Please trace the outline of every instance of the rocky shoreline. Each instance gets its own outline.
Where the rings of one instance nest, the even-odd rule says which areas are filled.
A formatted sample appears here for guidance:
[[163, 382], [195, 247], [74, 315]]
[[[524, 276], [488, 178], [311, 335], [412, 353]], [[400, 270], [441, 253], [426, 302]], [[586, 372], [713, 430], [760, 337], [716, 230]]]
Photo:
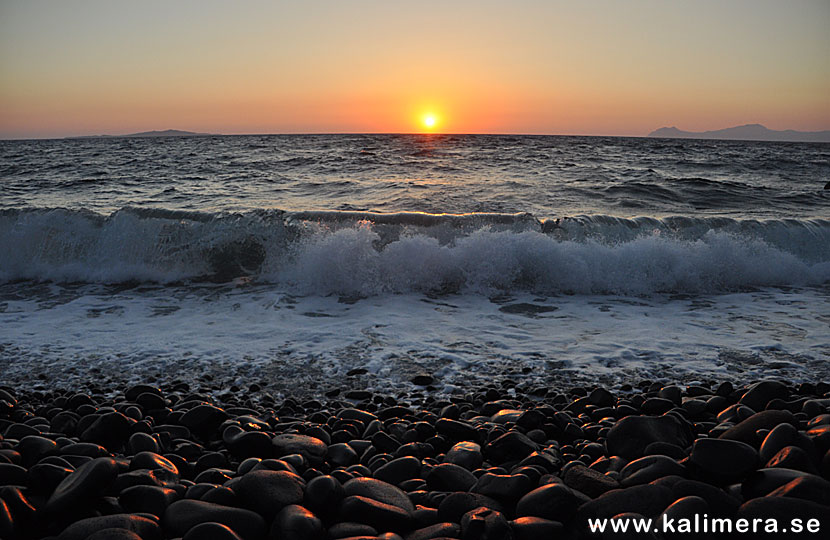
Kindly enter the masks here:
[[[0, 387], [0, 539], [112, 540], [159, 539], [297, 540], [354, 539], [371, 540], [617, 538], [729, 538], [739, 533], [654, 532], [665, 524], [703, 518], [760, 521], [760, 529], [743, 537], [761, 537], [775, 519], [776, 538], [818, 538], [830, 530], [830, 385], [768, 380], [740, 385], [731, 382], [672, 385], [642, 381], [610, 388], [588, 386], [529, 392], [508, 378], [449, 397], [431, 392], [429, 375], [411, 381], [423, 389], [391, 395], [369, 389], [321, 392], [316, 398], [274, 398], [255, 383], [220, 393], [179, 381], [106, 388], [93, 383], [74, 389]], [[616, 518], [653, 518], [652, 533], [590, 533], [589, 519]], [[793, 532], [794, 519], [802, 520], [803, 535]], [[808, 523], [823, 532], [808, 532]]]

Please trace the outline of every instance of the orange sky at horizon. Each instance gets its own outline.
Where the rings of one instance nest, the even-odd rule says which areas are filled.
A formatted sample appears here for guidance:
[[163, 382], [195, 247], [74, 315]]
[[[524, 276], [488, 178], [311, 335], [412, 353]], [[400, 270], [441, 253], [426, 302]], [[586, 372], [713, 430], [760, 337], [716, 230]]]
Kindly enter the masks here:
[[642, 135], [667, 124], [693, 132], [759, 122], [772, 129], [830, 130], [830, 39], [824, 31], [830, 21], [830, 3], [805, 0], [790, 3], [729, 1], [723, 2], [670, 3], [647, 0], [632, 2], [420, 2], [416, 4], [373, 2], [321, 2], [309, 5], [255, 1], [241, 3], [193, 2], [125, 4], [95, 0], [54, 3], [36, 1], [3, 3], [0, 16], [0, 138], [43, 137], [174, 129], [216, 133], [424, 132], [423, 116], [431, 112], [438, 119], [433, 131], [453, 133], [521, 133]]

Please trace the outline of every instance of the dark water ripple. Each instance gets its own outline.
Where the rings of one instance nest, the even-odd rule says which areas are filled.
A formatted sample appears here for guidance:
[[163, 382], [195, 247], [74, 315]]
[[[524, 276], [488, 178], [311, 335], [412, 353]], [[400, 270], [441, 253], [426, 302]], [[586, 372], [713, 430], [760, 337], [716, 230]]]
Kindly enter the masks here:
[[261, 135], [142, 139], [118, 138], [27, 141], [0, 141], [0, 208], [31, 207], [62, 207], [109, 212], [127, 206], [216, 211], [247, 211], [262, 208], [279, 208], [291, 211], [318, 209], [357, 209], [387, 212], [416, 211], [456, 213], [475, 212], [529, 212], [541, 218], [578, 214], [650, 215], [703, 214], [739, 218], [828, 217], [830, 191], [822, 189], [830, 178], [830, 152], [826, 144], [551, 136], [423, 135]]

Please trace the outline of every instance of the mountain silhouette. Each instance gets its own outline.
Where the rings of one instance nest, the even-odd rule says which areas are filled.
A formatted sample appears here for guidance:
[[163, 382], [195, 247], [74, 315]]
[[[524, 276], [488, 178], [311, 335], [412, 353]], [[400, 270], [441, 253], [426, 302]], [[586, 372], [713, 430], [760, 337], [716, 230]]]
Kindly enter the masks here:
[[186, 131], [171, 129], [167, 130], [157, 131], [149, 131], [120, 135], [109, 135], [105, 134], [68, 137], [73, 139], [102, 138], [140, 138], [163, 137], [184, 137], [207, 136], [212, 134]]
[[684, 131], [674, 127], [662, 127], [652, 132], [647, 136], [658, 138], [680, 138], [703, 139], [734, 140], [776, 141], [799, 142], [830, 142], [830, 130], [811, 132], [806, 132], [790, 130], [771, 130], [760, 124], [747, 124], [745, 125], [716, 130], [697, 132]]

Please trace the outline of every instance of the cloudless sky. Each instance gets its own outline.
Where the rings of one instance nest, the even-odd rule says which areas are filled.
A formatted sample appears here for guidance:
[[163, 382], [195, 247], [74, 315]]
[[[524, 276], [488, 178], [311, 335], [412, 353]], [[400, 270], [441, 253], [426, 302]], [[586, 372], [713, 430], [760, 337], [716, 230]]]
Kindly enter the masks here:
[[705, 130], [757, 122], [773, 129], [830, 130], [830, 3], [826, 0], [769, 0], [471, 1], [231, 1], [2, 0], [0, 7], [0, 138], [39, 137], [170, 129], [228, 133], [359, 132], [410, 132], [423, 130], [422, 116], [433, 113], [439, 131], [456, 132], [642, 135], [667, 124], [688, 130]]

